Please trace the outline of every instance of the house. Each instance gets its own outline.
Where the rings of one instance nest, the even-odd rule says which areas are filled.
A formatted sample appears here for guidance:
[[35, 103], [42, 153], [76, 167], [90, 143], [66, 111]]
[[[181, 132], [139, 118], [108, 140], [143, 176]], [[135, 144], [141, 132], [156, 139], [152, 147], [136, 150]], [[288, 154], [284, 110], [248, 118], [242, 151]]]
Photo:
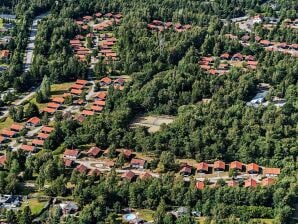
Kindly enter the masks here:
[[24, 126], [22, 125], [16, 124], [12, 124], [10, 128], [11, 131], [19, 132], [23, 130], [24, 128]]
[[54, 131], [54, 128], [46, 126], [43, 126], [41, 130], [42, 133], [49, 134], [53, 131]]
[[197, 182], [196, 183], [196, 189], [201, 190], [203, 190], [205, 186], [204, 182], [199, 181]]
[[109, 77], [105, 77], [100, 80], [100, 85], [103, 86], [107, 86], [111, 84], [112, 82], [112, 81]]
[[75, 84], [84, 86], [89, 82], [86, 80], [77, 79]]
[[266, 95], [268, 94], [268, 90], [261, 90], [263, 91], [259, 91], [251, 101], [246, 104], [251, 105], [253, 105], [262, 104], [265, 100]]
[[75, 84], [74, 83], [71, 87], [71, 89], [74, 89], [81, 90], [85, 87], [83, 85]]
[[7, 159], [6, 155], [2, 155], [1, 157], [0, 155], [0, 167], [4, 167]]
[[55, 103], [62, 104], [64, 103], [65, 99], [61, 97], [54, 97], [51, 101]]
[[131, 171], [128, 171], [126, 172], [121, 175], [121, 178], [126, 180], [130, 182], [134, 180], [136, 176], [135, 173]]
[[197, 172], [200, 173], [207, 173], [209, 168], [209, 165], [207, 163], [203, 162], [202, 162], [198, 164], [197, 163], [196, 169], [197, 167]]
[[247, 66], [252, 69], [256, 69], [258, 64], [258, 61], [247, 61]]
[[245, 43], [249, 41], [250, 40], [250, 36], [246, 34], [246, 36], [245, 34], [242, 38], [241, 36], [241, 40]]
[[280, 173], [280, 168], [266, 168], [263, 170], [263, 174], [267, 177], [277, 177]]
[[251, 178], [247, 180], [244, 182], [244, 187], [256, 187], [257, 185], [257, 184], [256, 180], [255, 180]]
[[76, 167], [76, 171], [77, 171], [81, 174], [86, 174], [88, 170], [88, 168], [82, 164], [81, 164]]
[[2, 129], [1, 135], [4, 137], [11, 138], [15, 137], [16, 133], [16, 132], [4, 129], [3, 131]]
[[271, 185], [275, 183], [275, 180], [271, 178], [268, 177], [266, 178], [261, 181], [261, 185], [263, 186], [267, 186]]
[[31, 153], [35, 153], [37, 150], [36, 146], [32, 145], [28, 145], [24, 144], [20, 147], [21, 150]]
[[53, 115], [56, 111], [57, 110], [52, 108], [46, 107], [48, 108], [44, 108], [42, 111], [43, 113], [47, 113]]
[[230, 181], [225, 182], [228, 184], [226, 185], [230, 187], [234, 187], [238, 186], [238, 183], [236, 181], [232, 180]]
[[0, 146], [1, 148], [1, 144], [6, 140], [6, 137], [2, 136], [0, 136]]
[[60, 104], [53, 102], [51, 102], [46, 105], [48, 106], [46, 107], [51, 108], [56, 110], [59, 109], [60, 105]]
[[246, 171], [250, 174], [258, 174], [260, 172], [260, 168], [259, 165], [258, 165], [254, 163], [251, 163], [246, 166]]
[[225, 163], [223, 161], [219, 160], [215, 162], [214, 161], [213, 167], [214, 171], [224, 171], [225, 169]]
[[92, 108], [90, 109], [94, 112], [98, 112], [96, 113], [102, 112], [103, 108], [104, 107], [94, 105], [90, 107]]
[[271, 45], [271, 42], [268, 40], [262, 40], [259, 42], [262, 46], [267, 47]]
[[242, 61], [244, 58], [242, 54], [238, 53], [237, 53], [233, 55], [231, 59], [231, 60], [236, 61]]
[[92, 147], [88, 150], [87, 154], [88, 156], [97, 157], [102, 150], [100, 148], [96, 147]]
[[238, 161], [234, 161], [230, 163], [230, 169], [234, 169], [240, 171], [242, 171], [243, 168], [243, 164], [240, 162]]
[[87, 116], [93, 116], [94, 115], [94, 111], [87, 110], [83, 110], [81, 114], [82, 115], [86, 117]]
[[146, 162], [145, 160], [133, 158], [130, 163], [130, 167], [132, 168], [139, 169], [144, 169], [144, 167], [146, 163]]
[[125, 158], [126, 159], [130, 159], [132, 156], [132, 150], [128, 149], [117, 149], [115, 150], [123, 154]]
[[252, 18], [252, 22], [253, 24], [258, 23], [262, 23], [264, 18], [262, 17], [264, 16], [258, 15], [257, 15]]
[[288, 48], [288, 45], [285, 43], [278, 43], [274, 45], [278, 48], [284, 49]]
[[246, 57], [245, 55], [245, 60], [248, 61], [255, 61], [255, 57], [251, 55], [247, 55]]
[[37, 138], [41, 140], [44, 140], [48, 138], [49, 136], [49, 134], [45, 133], [41, 133], [43, 132], [39, 133], [38, 132]]
[[100, 176], [101, 174], [100, 170], [98, 169], [91, 169], [88, 173], [87, 175], [90, 176]]
[[94, 102], [93, 105], [98, 106], [105, 106], [105, 101], [103, 100], [98, 100]]
[[114, 80], [114, 84], [116, 85], [120, 85], [123, 86], [125, 82], [126, 81], [122, 78], [117, 78], [119, 79]]
[[191, 167], [187, 165], [188, 166], [184, 166], [180, 171], [180, 174], [184, 176], [190, 176], [192, 172], [192, 168]]
[[63, 160], [65, 167], [70, 168], [74, 166], [75, 162], [72, 160], [67, 159], [63, 159]]
[[69, 201], [64, 203], [59, 204], [59, 206], [61, 209], [64, 215], [71, 214], [77, 212], [78, 208], [78, 206], [73, 202]]
[[93, 17], [91, 16], [85, 16], [82, 18], [84, 19], [82, 20], [87, 22], [93, 19]]
[[97, 13], [95, 13], [95, 17], [100, 18], [103, 14], [99, 12]]
[[9, 58], [9, 54], [10, 54], [9, 50], [3, 50], [1, 51], [0, 52], [0, 59], [8, 60], [7, 59]]
[[145, 172], [139, 175], [139, 179], [144, 180], [146, 180], [152, 178], [152, 175], [149, 173], [147, 172]]
[[223, 60], [229, 60], [230, 58], [230, 54], [228, 53], [224, 53], [220, 55], [220, 59]]
[[38, 146], [36, 147], [40, 146], [43, 146], [44, 144], [44, 140], [36, 139], [35, 138], [32, 142], [33, 147], [34, 146]]
[[74, 160], [78, 158], [80, 154], [78, 150], [74, 149], [76, 150], [70, 149], [66, 149], [63, 155], [63, 157], [67, 159]]
[[115, 166], [115, 162], [111, 160], [105, 160], [104, 162], [104, 166], [111, 168]]
[[83, 91], [78, 89], [71, 89], [71, 94], [76, 95], [77, 95], [77, 96], [82, 94]]
[[40, 125], [40, 119], [37, 117], [33, 117], [29, 119], [26, 123], [27, 126], [31, 127], [35, 127]]

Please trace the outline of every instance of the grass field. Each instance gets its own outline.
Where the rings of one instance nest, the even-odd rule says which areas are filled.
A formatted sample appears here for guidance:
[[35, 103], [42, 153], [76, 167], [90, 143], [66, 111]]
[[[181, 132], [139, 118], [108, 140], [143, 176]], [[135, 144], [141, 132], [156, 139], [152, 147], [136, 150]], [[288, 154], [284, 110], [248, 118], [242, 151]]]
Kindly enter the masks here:
[[6, 129], [10, 127], [14, 122], [13, 121], [10, 117], [8, 117], [6, 118], [1, 120], [0, 123], [0, 130]]
[[35, 215], [39, 213], [43, 208], [46, 203], [47, 202], [39, 202], [38, 199], [34, 198], [30, 199], [29, 199], [23, 203], [21, 208], [23, 208], [27, 205], [29, 205], [30, 208], [33, 215]]
[[3, 28], [3, 19], [0, 19], [0, 28]]
[[153, 220], [154, 212], [153, 210], [145, 209], [139, 209], [134, 213], [138, 213], [138, 217], [143, 219], [147, 221], [151, 221]]
[[51, 85], [51, 95], [54, 96], [59, 96], [63, 95], [63, 93], [67, 92], [70, 87], [75, 83], [73, 82], [65, 82], [67, 83], [55, 84]]

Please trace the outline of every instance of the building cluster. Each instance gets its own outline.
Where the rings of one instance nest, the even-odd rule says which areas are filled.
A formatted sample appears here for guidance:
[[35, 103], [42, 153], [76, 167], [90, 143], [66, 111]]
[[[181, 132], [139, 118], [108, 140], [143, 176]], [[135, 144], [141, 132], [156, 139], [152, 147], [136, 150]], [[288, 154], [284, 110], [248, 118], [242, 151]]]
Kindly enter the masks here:
[[117, 41], [117, 39], [110, 33], [99, 34], [100, 43], [99, 41], [99, 52], [101, 57], [104, 57], [106, 63], [109, 63], [110, 60], [115, 61], [119, 60], [118, 59], [118, 56], [116, 52], [113, 49], [113, 47]]
[[180, 24], [182, 23], [177, 23], [175, 24], [171, 22], [165, 22], [158, 20], [154, 20], [146, 26], [150, 30], [161, 32], [164, 32], [162, 31], [171, 29], [175, 30], [177, 32], [183, 32], [190, 29], [192, 26], [188, 24], [184, 25]]
[[[103, 166], [107, 168], [111, 168], [115, 166], [115, 161], [107, 158], [110, 153], [110, 149], [103, 150], [98, 147], [94, 146], [88, 150], [82, 152], [77, 149], [66, 149], [63, 155], [63, 160], [66, 168], [74, 168], [77, 172], [91, 176], [95, 175], [96, 176], [103, 174], [99, 169], [95, 168], [89, 168], [82, 163], [78, 163], [77, 159], [81, 157], [86, 156], [90, 158], [97, 158], [102, 157]], [[147, 172], [142, 172], [141, 174], [133, 172], [131, 169], [138, 170], [142, 171], [145, 168], [147, 161], [143, 159], [138, 158], [134, 158], [132, 150], [128, 149], [116, 149], [115, 152], [119, 158], [120, 153], [129, 164], [129, 168], [131, 168], [126, 171], [121, 173], [121, 179], [129, 181], [134, 181], [137, 177], [141, 179], [151, 178], [153, 176]]]
[[[234, 161], [229, 164], [227, 164], [219, 159], [212, 164], [210, 164], [203, 162], [197, 164], [196, 168], [196, 172], [200, 174], [209, 174], [217, 172], [222, 172], [226, 171], [233, 170], [238, 172], [240, 177], [245, 177], [245, 174], [254, 175], [261, 175], [266, 178], [261, 180], [261, 182], [255, 179], [251, 176], [244, 181], [244, 187], [256, 187], [260, 182], [262, 186], [267, 186], [273, 184], [275, 181], [274, 177], [277, 177], [280, 173], [280, 168], [274, 168], [262, 167], [255, 163], [245, 164], [238, 161]], [[191, 175], [193, 168], [186, 164], [180, 171], [181, 175]], [[227, 186], [233, 187], [239, 185], [239, 181], [232, 180], [227, 182]], [[203, 189], [206, 185], [203, 181], [198, 181], [196, 185], [197, 189]], [[216, 184], [213, 184], [209, 187], [216, 187]]]
[[218, 58], [210, 56], [206, 57], [201, 57], [198, 63], [202, 69], [213, 75], [223, 75], [229, 72], [230, 68], [234, 66], [235, 62], [243, 62], [243, 66], [244, 64], [246, 68], [251, 69], [256, 69], [258, 64], [258, 61], [256, 61], [255, 57], [251, 55], [242, 55], [241, 53], [237, 53], [232, 55], [228, 53], [224, 53], [220, 55], [219, 59], [219, 63], [216, 65], [215, 61]]
[[122, 18], [122, 14], [120, 13], [115, 14], [111, 13], [104, 14], [100, 13], [96, 13], [92, 16], [87, 15], [75, 21], [77, 25], [79, 25], [86, 34], [87, 35], [77, 35], [73, 40], [69, 40], [76, 56], [82, 61], [86, 60], [86, 56], [90, 54], [91, 50], [84, 46], [84, 40], [87, 38], [91, 38], [92, 42], [97, 41], [99, 42], [98, 47], [99, 47], [100, 55], [104, 57], [107, 61], [112, 60], [114, 61], [118, 59], [117, 54], [112, 49], [117, 40], [112, 34], [108, 33], [100, 34], [98, 38], [98, 32], [105, 31], [109, 29], [112, 26], [119, 24]]

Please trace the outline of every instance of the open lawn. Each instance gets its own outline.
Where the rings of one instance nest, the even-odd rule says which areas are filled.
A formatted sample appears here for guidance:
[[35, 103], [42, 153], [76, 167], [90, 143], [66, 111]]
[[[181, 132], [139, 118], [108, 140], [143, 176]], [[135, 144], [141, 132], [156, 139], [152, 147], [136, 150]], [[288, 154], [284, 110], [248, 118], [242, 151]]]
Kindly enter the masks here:
[[21, 208], [23, 208], [27, 205], [29, 205], [30, 208], [33, 215], [35, 215], [39, 213], [43, 208], [45, 206], [46, 202], [39, 202], [37, 198], [31, 198], [33, 199], [29, 199], [22, 204]]
[[0, 19], [0, 28], [3, 28], [3, 19]]
[[0, 130], [2, 130], [10, 127], [14, 122], [11, 118], [12, 117], [6, 117], [8, 118], [1, 119], [0, 122]]
[[67, 83], [55, 84], [51, 85], [51, 93], [52, 97], [56, 96], [60, 96], [64, 94], [63, 93], [67, 92], [70, 87], [75, 83], [73, 82], [65, 82]]
[[138, 217], [147, 221], [151, 221], [153, 220], [154, 212], [153, 210], [145, 209], [139, 209], [134, 213], [138, 213]]

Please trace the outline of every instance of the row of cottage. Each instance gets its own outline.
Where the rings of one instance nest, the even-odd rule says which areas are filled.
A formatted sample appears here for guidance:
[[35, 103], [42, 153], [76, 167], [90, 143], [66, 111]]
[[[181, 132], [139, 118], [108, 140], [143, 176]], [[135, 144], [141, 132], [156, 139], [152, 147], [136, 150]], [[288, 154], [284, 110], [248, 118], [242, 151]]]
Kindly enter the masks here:
[[188, 24], [184, 25], [180, 24], [182, 23], [177, 23], [175, 24], [171, 22], [165, 22], [158, 20], [153, 20], [152, 22], [147, 25], [147, 28], [154, 31], [164, 32], [162, 31], [167, 30], [172, 28], [177, 32], [183, 32], [190, 29], [192, 26]]

